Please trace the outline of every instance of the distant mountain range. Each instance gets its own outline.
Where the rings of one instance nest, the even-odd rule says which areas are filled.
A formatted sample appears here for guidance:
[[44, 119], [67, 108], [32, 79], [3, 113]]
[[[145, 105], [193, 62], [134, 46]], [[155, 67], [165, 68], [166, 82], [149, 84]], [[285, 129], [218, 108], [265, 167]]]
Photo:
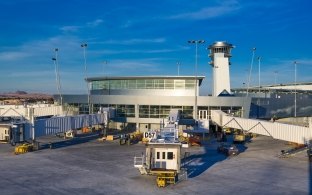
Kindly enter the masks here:
[[34, 100], [53, 100], [53, 96], [52, 95], [37, 93], [28, 93], [24, 91], [15, 91], [17, 92], [0, 93], [0, 100], [11, 99], [17, 99]]

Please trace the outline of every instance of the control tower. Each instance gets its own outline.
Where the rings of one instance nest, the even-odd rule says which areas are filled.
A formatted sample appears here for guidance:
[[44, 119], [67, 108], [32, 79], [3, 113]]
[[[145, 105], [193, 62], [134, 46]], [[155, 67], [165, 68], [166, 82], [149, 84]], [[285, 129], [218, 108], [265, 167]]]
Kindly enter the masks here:
[[218, 41], [209, 46], [208, 48], [210, 51], [209, 57], [211, 58], [210, 66], [211, 64], [213, 68], [213, 79], [212, 96], [218, 96], [221, 94], [229, 94], [231, 93], [230, 88], [230, 82], [229, 67], [230, 63], [229, 59], [231, 56], [231, 50], [233, 47], [233, 45], [228, 43], [224, 41]]

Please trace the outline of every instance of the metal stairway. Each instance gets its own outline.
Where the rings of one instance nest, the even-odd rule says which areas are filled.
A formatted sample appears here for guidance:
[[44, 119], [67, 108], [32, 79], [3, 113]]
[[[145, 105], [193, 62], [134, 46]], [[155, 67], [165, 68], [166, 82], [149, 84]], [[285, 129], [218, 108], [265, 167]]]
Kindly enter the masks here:
[[145, 161], [144, 163], [145, 157], [144, 155], [141, 156], [135, 156], [134, 159], [134, 167], [138, 168], [141, 174], [141, 175], [145, 175], [148, 174], [146, 168]]

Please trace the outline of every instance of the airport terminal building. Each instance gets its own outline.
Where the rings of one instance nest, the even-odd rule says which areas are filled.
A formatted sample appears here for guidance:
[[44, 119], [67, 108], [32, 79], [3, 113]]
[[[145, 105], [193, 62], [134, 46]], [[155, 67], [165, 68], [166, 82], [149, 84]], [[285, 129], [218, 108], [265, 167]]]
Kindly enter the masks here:
[[181, 110], [181, 118], [179, 122], [180, 128], [187, 128], [194, 125], [196, 119], [208, 119], [210, 115], [210, 110], [219, 110], [239, 116], [248, 117], [251, 102], [251, 98], [244, 97], [224, 96], [198, 96], [199, 88], [204, 78], [203, 76], [134, 76], [130, 77], [95, 77], [86, 79], [90, 87], [90, 95], [64, 95], [63, 100], [67, 105], [78, 107], [81, 114], [85, 114], [89, 113], [89, 104], [90, 106], [90, 112], [94, 113], [99, 111], [101, 107], [112, 107], [116, 109], [116, 116], [114, 120], [117, 129], [122, 128], [140, 129], [142, 131], [146, 131], [149, 129], [158, 129], [163, 121], [168, 115], [171, 109], [177, 109]]
[[209, 46], [211, 62], [213, 76], [212, 79], [212, 96], [199, 96], [199, 88], [206, 77], [197, 75], [191, 76], [121, 76], [95, 77], [85, 78], [90, 92], [86, 95], [63, 95], [63, 103], [68, 105], [78, 107], [81, 114], [94, 113], [99, 111], [101, 107], [113, 107], [116, 111], [116, 116], [113, 120], [116, 124], [115, 128], [122, 128], [139, 129], [142, 131], [146, 131], [150, 129], [158, 129], [168, 116], [171, 109], [176, 109], [180, 110], [181, 114], [178, 127], [184, 129], [191, 128], [200, 120], [205, 120], [210, 119], [210, 110], [221, 110], [227, 113], [248, 118], [251, 102], [251, 98], [247, 97], [236, 97], [231, 95], [230, 80], [230, 73], [229, 69], [232, 45], [226, 42], [216, 42]]
[[279, 118], [298, 116], [302, 117], [311, 116], [312, 111], [311, 106], [312, 97], [310, 93], [312, 85], [310, 83], [287, 86], [278, 85], [274, 86], [264, 86], [239, 89], [231, 89], [230, 84], [230, 63], [232, 44], [220, 41], [212, 44], [208, 48], [210, 52], [209, 56], [211, 60], [209, 63], [212, 68], [212, 76], [211, 80], [212, 92], [212, 96], [199, 96], [199, 89], [205, 76], [118, 76], [90, 77], [85, 79], [88, 85], [88, 94], [82, 95], [73, 95], [55, 96], [58, 101], [70, 106], [78, 107], [80, 114], [97, 113], [102, 107], [115, 107], [116, 115], [113, 120], [114, 128], [121, 129], [139, 129], [142, 131], [146, 131], [150, 129], [158, 129], [168, 116], [171, 109], [176, 109], [180, 110], [181, 114], [179, 122], [179, 129], [186, 129], [191, 128], [200, 120], [205, 120], [210, 119], [210, 110], [221, 110], [227, 113], [246, 118], [254, 118], [269, 119], [275, 116]]

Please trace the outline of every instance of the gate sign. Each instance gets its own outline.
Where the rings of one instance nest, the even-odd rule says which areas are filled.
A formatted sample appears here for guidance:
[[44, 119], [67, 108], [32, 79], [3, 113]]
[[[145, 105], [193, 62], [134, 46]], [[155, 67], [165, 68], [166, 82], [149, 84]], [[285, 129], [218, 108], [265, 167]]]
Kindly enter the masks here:
[[156, 139], [157, 137], [157, 135], [155, 131], [147, 131], [149, 132], [144, 132], [143, 134], [143, 138], [148, 140], [149, 141], [152, 139]]

